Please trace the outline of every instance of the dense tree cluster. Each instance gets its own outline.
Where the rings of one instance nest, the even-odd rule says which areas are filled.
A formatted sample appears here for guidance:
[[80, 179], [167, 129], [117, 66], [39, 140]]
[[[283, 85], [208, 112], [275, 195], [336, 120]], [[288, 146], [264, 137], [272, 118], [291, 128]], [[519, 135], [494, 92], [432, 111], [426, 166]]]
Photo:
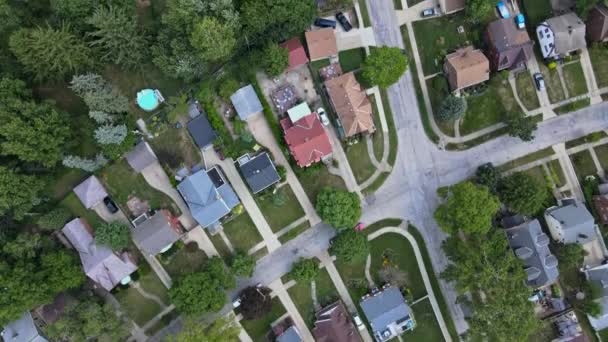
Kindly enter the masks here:
[[354, 260], [359, 260], [366, 257], [369, 253], [369, 243], [366, 235], [362, 233], [358, 232], [353, 229], [345, 229], [336, 236], [330, 248], [330, 252], [339, 259], [348, 262]]
[[130, 239], [130, 231], [129, 227], [125, 224], [116, 221], [109, 223], [105, 223], [95, 228], [95, 238], [96, 242], [100, 244], [105, 245], [116, 251], [120, 251], [124, 249], [128, 246]]
[[526, 215], [531, 215], [536, 214], [545, 207], [545, 202], [548, 196], [546, 185], [542, 183], [532, 176], [522, 172], [517, 172], [501, 180], [499, 188], [499, 196], [502, 202], [514, 212]]
[[317, 278], [319, 271], [318, 263], [313, 259], [301, 259], [293, 264], [290, 274], [295, 281], [300, 282], [309, 282]]
[[241, 251], [237, 251], [231, 258], [230, 263], [230, 268], [233, 273], [237, 276], [248, 277], [252, 277], [256, 265], [256, 261], [255, 257], [251, 256], [246, 253]]
[[365, 60], [363, 64], [363, 77], [369, 81], [372, 85], [377, 85], [381, 88], [387, 88], [392, 84], [397, 82], [405, 72], [407, 70], [408, 64], [407, 58], [400, 48], [383, 46], [372, 50], [370, 54]]
[[356, 224], [361, 215], [361, 207], [360, 200], [357, 194], [326, 187], [317, 196], [316, 209], [323, 221], [329, 224], [335, 228], [352, 227]]

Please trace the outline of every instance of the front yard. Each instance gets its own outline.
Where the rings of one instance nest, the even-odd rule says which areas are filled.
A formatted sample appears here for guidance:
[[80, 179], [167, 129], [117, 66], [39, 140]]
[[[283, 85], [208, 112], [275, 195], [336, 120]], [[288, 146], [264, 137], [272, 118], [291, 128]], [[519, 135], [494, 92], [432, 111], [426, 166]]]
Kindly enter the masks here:
[[266, 337], [270, 333], [271, 327], [270, 325], [279, 318], [286, 312], [278, 297], [275, 297], [272, 301], [272, 310], [268, 314], [261, 318], [254, 320], [241, 320], [240, 322], [243, 327], [254, 342], [266, 342], [270, 340]]
[[608, 86], [608, 48], [600, 46], [594, 46], [588, 49], [593, 68], [598, 86], [600, 88]]
[[[298, 283], [290, 288], [289, 288], [288, 292], [306, 323], [310, 330], [314, 327], [315, 313], [319, 308], [315, 308], [312, 297], [311, 283]], [[319, 275], [315, 281], [316, 291], [316, 295], [319, 305], [323, 307], [336, 301], [336, 300], [340, 298], [327, 271], [324, 268], [320, 270]]]
[[[561, 101], [565, 99], [565, 96], [558, 72], [556, 69], [550, 69], [541, 62], [539, 61], [539, 67], [545, 81], [546, 88], [549, 99], [551, 103], [556, 103]], [[539, 58], [537, 54], [537, 60], [542, 61], [542, 57]]]
[[[259, 232], [250, 217], [248, 213], [244, 212], [223, 225], [224, 229], [224, 232], [236, 250], [241, 250], [245, 252], [263, 240]], [[215, 235], [219, 238], [218, 234]]]
[[516, 75], [516, 87], [519, 98], [527, 110], [533, 110], [539, 107], [539, 101], [536, 92], [536, 88], [534, 82], [531, 75], [527, 72], [523, 72]]
[[594, 163], [589, 151], [585, 151], [579, 152], [575, 154], [569, 155], [572, 162], [577, 175], [579, 179], [583, 179], [587, 176], [597, 174], [597, 170]]
[[294, 170], [299, 180], [310, 200], [315, 204], [318, 193], [325, 187], [330, 187], [346, 191], [347, 189], [345, 183], [341, 177], [330, 174], [326, 166], [322, 164], [318, 164], [311, 167], [304, 169], [296, 167]]
[[434, 314], [433, 309], [429, 300], [426, 299], [410, 307], [413, 309], [416, 326], [413, 331], [407, 332], [401, 335], [404, 341], [435, 341], [439, 342], [444, 340], [441, 330]]
[[376, 169], [371, 162], [368, 151], [366, 139], [361, 137], [358, 142], [351, 145], [345, 145], [344, 149], [351, 168], [358, 184], [362, 183], [373, 175]]
[[364, 48], [356, 48], [350, 50], [340, 51], [338, 56], [340, 65], [344, 73], [357, 70], [361, 68], [361, 65], [365, 59], [366, 55]]
[[576, 61], [566, 65], [563, 68], [563, 74], [565, 82], [566, 87], [569, 93], [569, 97], [574, 97], [579, 95], [586, 94], [588, 91], [582, 67], [580, 61]]
[[[288, 225], [304, 216], [305, 214], [298, 201], [289, 184], [286, 184], [276, 190], [277, 194], [268, 193], [263, 196], [257, 196], [255, 200], [271, 228], [273, 232], [277, 232]], [[284, 202], [281, 204], [279, 197], [284, 198]]]
[[452, 137], [455, 135], [454, 128], [454, 122], [446, 121], [439, 119], [438, 112], [440, 107], [443, 101], [449, 94], [448, 82], [446, 78], [442, 75], [438, 75], [432, 78], [426, 80], [429, 97], [431, 104], [435, 121], [440, 130], [445, 134]]

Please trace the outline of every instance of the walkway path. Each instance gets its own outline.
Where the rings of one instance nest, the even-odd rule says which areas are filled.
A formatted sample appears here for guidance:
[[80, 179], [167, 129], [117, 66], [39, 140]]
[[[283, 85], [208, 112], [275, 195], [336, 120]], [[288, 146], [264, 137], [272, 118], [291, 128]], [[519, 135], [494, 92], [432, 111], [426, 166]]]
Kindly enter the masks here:
[[337, 169], [341, 170], [340, 171], [340, 176], [342, 177], [349, 192], [354, 192], [363, 200], [364, 198], [361, 192], [361, 189], [357, 183], [351, 168], [347, 157], [342, 146], [342, 144], [335, 131], [335, 129], [331, 128], [327, 130], [333, 152], [333, 157], [338, 163]]
[[605, 171], [601, 164], [597, 155], [594, 148], [592, 147], [588, 147], [589, 152], [595, 165], [598, 176], [603, 179], [605, 178]]
[[365, 272], [365, 276], [367, 280], [369, 288], [374, 288], [377, 286], [376, 285], [372, 277], [371, 276], [370, 270], [371, 266], [371, 254], [368, 254], [366, 259]]
[[191, 230], [183, 236], [182, 235], [182, 239], [185, 243], [192, 242], [196, 242], [199, 248], [199, 249], [203, 250], [208, 257], [219, 256], [219, 254], [217, 250], [201, 226], [198, 226]]
[[226, 246], [230, 252], [231, 253], [233, 254], [235, 250], [232, 244], [224, 232], [223, 229], [222, 229], [217, 232], [222, 240], [226, 245]]
[[139, 282], [135, 281], [130, 284], [131, 288], [132, 287], [145, 298], [146, 298], [155, 302], [162, 308], [166, 308], [166, 304], [157, 296], [149, 293], [142, 288]]
[[587, 48], [581, 49], [580, 57], [580, 61], [585, 79], [589, 93], [594, 94], [591, 98], [591, 104], [594, 104], [602, 102], [602, 98], [598, 93], [598, 86], [596, 78], [591, 61], [589, 53]]
[[560, 143], [552, 146], [558, 156], [560, 165], [569, 184], [570, 184], [572, 193], [575, 198], [584, 203], [584, 196], [577, 175], [567, 152], [566, 151], [564, 143]]
[[309, 219], [305, 216], [293, 222], [276, 233], [277, 238], [278, 238], [284, 235], [290, 231], [305, 223]]
[[315, 341], [305, 322], [300, 313], [287, 292], [280, 278], [274, 281], [267, 286], [272, 290], [280, 300], [284, 307], [291, 317], [299, 332], [304, 342], [305, 341]]
[[144, 331], [150, 328], [155, 324], [162, 319], [162, 317], [166, 315], [175, 309], [175, 307], [172, 303], [171, 305], [167, 307], [163, 307], [163, 310], [159, 313], [153, 318], [145, 324], [142, 328]]

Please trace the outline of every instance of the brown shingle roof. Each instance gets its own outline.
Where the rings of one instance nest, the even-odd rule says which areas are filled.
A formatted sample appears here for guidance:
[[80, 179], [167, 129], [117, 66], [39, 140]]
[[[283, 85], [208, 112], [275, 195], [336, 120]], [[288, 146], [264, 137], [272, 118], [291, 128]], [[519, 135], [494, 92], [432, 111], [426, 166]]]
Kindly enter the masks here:
[[460, 49], [446, 57], [445, 71], [447, 74], [451, 90], [453, 91], [464, 88], [489, 80], [489, 73], [490, 69], [489, 65], [489, 61], [483, 53], [479, 50], [474, 50], [472, 46], [469, 46], [464, 48]]
[[594, 41], [596, 42], [608, 40], [608, 8], [603, 5], [599, 4], [590, 11], [588, 16], [587, 23], [587, 37], [590, 41]]
[[447, 13], [453, 12], [459, 10], [461, 10], [465, 8], [465, 0], [444, 0], [443, 2], [445, 7], [444, 10]]
[[592, 201], [596, 212], [599, 218], [599, 221], [603, 224], [608, 224], [608, 195], [599, 195], [597, 196], [593, 196]]
[[307, 41], [309, 55], [311, 61], [330, 57], [338, 54], [335, 34], [333, 28], [326, 28], [318, 30], [305, 32], [306, 41]]
[[326, 88], [333, 106], [343, 126], [346, 138], [361, 133], [370, 133], [376, 130], [373, 121], [372, 106], [364, 90], [357, 81], [352, 71], [339, 77], [334, 78], [325, 82]]
[[316, 317], [315, 326], [312, 332], [317, 342], [360, 342], [361, 339], [349, 315], [342, 302], [338, 301], [322, 309], [316, 313]]

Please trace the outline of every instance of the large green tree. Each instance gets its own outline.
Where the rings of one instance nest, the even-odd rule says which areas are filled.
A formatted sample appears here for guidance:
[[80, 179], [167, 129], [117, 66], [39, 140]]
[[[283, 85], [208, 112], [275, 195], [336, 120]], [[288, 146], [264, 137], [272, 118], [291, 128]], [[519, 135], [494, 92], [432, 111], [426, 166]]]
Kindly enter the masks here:
[[217, 19], [213, 17], [205, 17], [195, 24], [190, 41], [192, 46], [198, 50], [199, 55], [203, 61], [209, 62], [213, 62], [225, 60], [232, 54], [236, 46], [236, 39], [232, 26], [221, 22]]
[[407, 57], [403, 54], [401, 49], [393, 47], [382, 46], [373, 50], [363, 63], [363, 77], [369, 81], [372, 85], [377, 85], [381, 88], [386, 88], [397, 82], [407, 69], [408, 65]]
[[515, 212], [526, 215], [532, 215], [537, 213], [544, 208], [548, 193], [547, 188], [535, 178], [523, 172], [518, 172], [504, 178], [500, 183], [499, 190], [499, 197], [503, 203]]
[[130, 231], [128, 226], [122, 223], [115, 221], [116, 222], [104, 223], [95, 229], [95, 239], [97, 243], [109, 246], [111, 248], [116, 251], [120, 251], [127, 247], [129, 243], [130, 237]]
[[520, 112], [506, 114], [507, 116], [506, 121], [508, 133], [511, 136], [520, 138], [523, 141], [532, 141], [534, 138], [534, 132], [537, 128], [537, 124], [532, 116], [525, 116], [525, 114]]
[[276, 44], [270, 44], [264, 49], [263, 56], [263, 65], [265, 70], [269, 75], [274, 77], [279, 75], [287, 69], [289, 61], [288, 62], [289, 53], [287, 49], [280, 46]]
[[170, 342], [214, 342], [235, 341], [239, 340], [240, 329], [233, 321], [224, 318], [220, 318], [209, 324], [202, 324], [196, 320], [190, 319], [185, 322], [184, 327], [176, 336], [168, 338]]
[[255, 269], [256, 263], [256, 259], [253, 257], [242, 251], [238, 251], [230, 258], [230, 268], [233, 273], [238, 276], [248, 277], [252, 276]]
[[369, 243], [366, 234], [358, 232], [353, 229], [345, 229], [338, 234], [334, 239], [329, 251], [340, 260], [347, 262], [354, 260], [359, 260], [366, 257], [369, 253]]
[[311, 23], [317, 14], [316, 2], [312, 0], [246, 0], [242, 2], [240, 9], [241, 18], [244, 28], [244, 34], [247, 44], [257, 44], [270, 40], [275, 42], [288, 39], [308, 29]]
[[42, 192], [45, 187], [45, 182], [40, 178], [33, 176], [21, 174], [12, 169], [0, 166], [0, 216], [9, 215], [18, 220], [22, 219], [34, 206], [40, 202], [40, 197]]
[[39, 217], [37, 221], [37, 225], [41, 228], [47, 230], [57, 230], [63, 228], [66, 223], [74, 216], [70, 211], [63, 207], [56, 207]]
[[329, 224], [335, 228], [352, 227], [356, 224], [361, 215], [361, 206], [359, 197], [354, 193], [338, 190], [332, 188], [326, 187], [317, 196], [316, 209], [323, 221]]
[[290, 274], [296, 282], [308, 283], [317, 278], [319, 274], [319, 270], [318, 263], [313, 259], [306, 259], [302, 258], [294, 263], [290, 272]]
[[70, 32], [69, 26], [64, 25], [59, 28], [46, 27], [28, 28], [22, 28], [11, 35], [9, 41], [10, 49], [24, 67], [26, 71], [30, 73], [33, 78], [38, 81], [60, 81], [91, 66], [93, 62], [90, 49], [82, 40]]
[[467, 20], [473, 23], [481, 23], [485, 22], [489, 18], [491, 18], [494, 10], [495, 3], [491, 1], [487, 0], [467, 0], [466, 3], [466, 7], [465, 11]]
[[441, 120], [446, 121], [454, 121], [463, 117], [467, 109], [467, 104], [465, 96], [458, 96], [450, 95], [444, 99], [438, 111], [438, 116]]
[[476, 183], [485, 186], [489, 189], [492, 194], [496, 194], [501, 177], [500, 173], [491, 163], [487, 163], [478, 167], [476, 171], [475, 178]]

